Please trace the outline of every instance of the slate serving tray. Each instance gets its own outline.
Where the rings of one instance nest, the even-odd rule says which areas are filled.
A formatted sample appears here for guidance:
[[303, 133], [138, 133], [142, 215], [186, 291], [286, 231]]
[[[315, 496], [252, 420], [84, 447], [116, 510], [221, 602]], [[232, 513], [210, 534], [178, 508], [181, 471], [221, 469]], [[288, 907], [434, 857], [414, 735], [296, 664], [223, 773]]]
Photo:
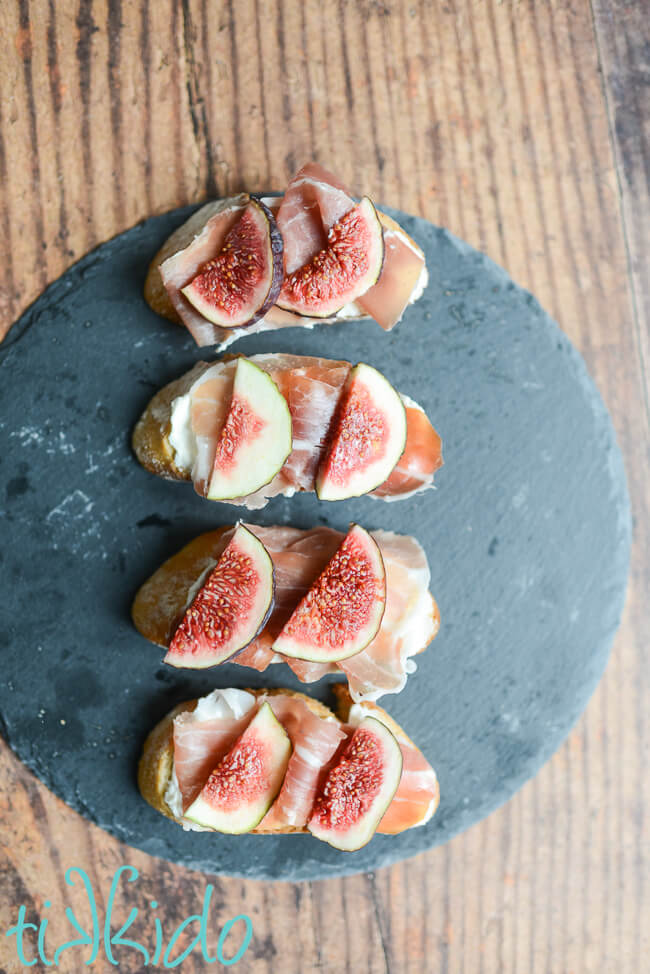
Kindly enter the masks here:
[[[0, 573], [2, 578], [0, 707], [3, 735], [20, 758], [69, 805], [130, 845], [201, 870], [253, 878], [312, 879], [376, 869], [444, 842], [506, 801], [554, 752], [579, 716], [603, 671], [622, 608], [629, 560], [630, 514], [623, 467], [607, 412], [575, 349], [534, 300], [489, 260], [439, 227], [389, 210], [425, 250], [432, 279], [424, 296], [389, 335], [371, 321], [249, 336], [234, 347], [245, 354], [273, 350], [370, 362], [424, 406], [443, 437], [445, 465], [436, 477], [437, 489], [396, 504], [365, 498], [334, 504], [319, 503], [313, 494], [276, 500], [250, 518], [257, 523], [328, 524], [344, 530], [350, 521], [417, 535], [428, 554], [443, 626], [401, 694], [381, 701], [437, 768], [443, 795], [438, 813], [428, 825], [395, 837], [377, 836], [360, 851], [345, 855], [310, 837], [234, 837], [186, 833], [150, 809], [136, 790], [136, 764], [146, 732], [176, 703], [219, 686], [287, 686], [305, 690], [282, 665], [260, 674], [233, 665], [189, 675], [161, 665], [161, 652], [136, 633], [128, 613], [134, 592], [159, 564], [199, 532], [236, 520], [241, 510], [201, 500], [188, 485], [165, 482], [142, 470], [129, 450], [131, 429], [154, 391], [211, 352], [198, 349], [185, 331], [153, 314], [143, 302], [142, 288], [149, 258], [190, 209], [148, 220], [92, 252], [52, 285], [13, 327], [0, 349]], [[325, 679], [307, 690], [327, 702], [329, 683]]]

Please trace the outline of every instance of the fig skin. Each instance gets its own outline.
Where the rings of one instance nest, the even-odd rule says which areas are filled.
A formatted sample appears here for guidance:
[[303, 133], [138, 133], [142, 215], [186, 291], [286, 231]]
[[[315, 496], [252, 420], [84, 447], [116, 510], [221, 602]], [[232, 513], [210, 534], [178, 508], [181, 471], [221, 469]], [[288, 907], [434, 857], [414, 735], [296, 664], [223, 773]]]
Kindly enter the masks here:
[[272, 211], [262, 200], [260, 196], [251, 194], [251, 201], [259, 207], [267, 218], [269, 230], [269, 241], [271, 250], [273, 271], [270, 287], [265, 302], [252, 319], [246, 323], [246, 327], [254, 324], [266, 315], [270, 309], [276, 302], [282, 286], [284, 275], [283, 253], [284, 249], [283, 239]]

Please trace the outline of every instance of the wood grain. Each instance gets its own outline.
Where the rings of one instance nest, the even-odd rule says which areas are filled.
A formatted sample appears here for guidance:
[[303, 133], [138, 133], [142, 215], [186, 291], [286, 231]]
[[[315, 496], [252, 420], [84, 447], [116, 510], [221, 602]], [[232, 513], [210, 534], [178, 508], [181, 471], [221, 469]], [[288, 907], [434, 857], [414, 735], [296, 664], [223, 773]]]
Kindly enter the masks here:
[[[312, 157], [334, 168], [354, 189], [445, 225], [499, 262], [553, 314], [584, 355], [612, 413], [626, 461], [635, 518], [635, 543], [627, 608], [606, 675], [574, 733], [540, 774], [501, 810], [446, 846], [377, 874], [296, 886], [204, 877], [126, 848], [64, 807], [26, 771], [3, 744], [0, 751], [0, 932], [14, 923], [21, 902], [31, 917], [51, 916], [52, 944], [64, 937], [63, 908], [73, 905], [83, 916], [81, 889], [64, 884], [64, 869], [75, 864], [86, 869], [103, 909], [115, 868], [128, 862], [142, 875], [122, 897], [122, 915], [155, 899], [166, 931], [200, 908], [207, 881], [214, 883], [213, 930], [241, 911], [253, 917], [254, 940], [239, 969], [254, 972], [420, 972], [552, 974], [642, 972], [650, 956], [650, 876], [647, 592], [650, 584], [650, 340], [648, 332], [648, 119], [647, 8], [643, 0], [554, 0], [361, 0], [115, 1], [13, 0], [0, 5], [0, 229], [3, 257], [0, 273], [0, 319], [2, 333], [47, 284], [87, 250], [151, 214], [218, 194], [281, 187], [299, 164]], [[22, 971], [6, 938], [0, 936], [0, 970]], [[141, 957], [124, 949], [119, 970], [141, 971]], [[59, 970], [79, 971], [83, 955], [72, 951], [61, 958]], [[182, 971], [207, 969], [189, 958]]]

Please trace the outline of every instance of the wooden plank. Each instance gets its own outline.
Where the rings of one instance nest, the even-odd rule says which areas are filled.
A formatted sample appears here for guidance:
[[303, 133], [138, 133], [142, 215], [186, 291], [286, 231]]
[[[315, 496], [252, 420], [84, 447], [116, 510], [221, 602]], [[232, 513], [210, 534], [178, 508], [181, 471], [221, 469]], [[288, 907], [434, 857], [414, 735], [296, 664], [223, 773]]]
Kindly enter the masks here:
[[[649, 420], [642, 408], [648, 377], [647, 290], [641, 260], [647, 249], [648, 206], [642, 166], [648, 151], [641, 107], [643, 2], [593, 0], [557, 0], [549, 4], [487, 0], [284, 0], [117, 2], [16, 0], [0, 5], [0, 183], [0, 232], [4, 241], [0, 285], [2, 332], [45, 285], [90, 248], [148, 215], [215, 194], [280, 187], [302, 161], [313, 157], [335, 168], [355, 189], [443, 224], [500, 262], [550, 310], [585, 355], [613, 415], [627, 463], [637, 534], [627, 609], [606, 676], [575, 732], [548, 765], [508, 805], [449, 845], [374, 875], [297, 886], [208, 878], [131, 851], [75, 815], [30, 776], [4, 745], [0, 750], [0, 929], [7, 930], [23, 902], [32, 916], [51, 916], [52, 944], [64, 935], [63, 908], [83, 909], [83, 889], [63, 882], [66, 867], [83, 865], [104, 910], [115, 868], [132, 863], [142, 876], [120, 899], [123, 918], [133, 905], [145, 913], [154, 898], [166, 932], [199, 909], [207, 881], [215, 884], [214, 929], [242, 910], [252, 917], [255, 936], [242, 970], [261, 971], [439, 972], [639, 972], [649, 954], [650, 856], [643, 810], [650, 799], [647, 747], [647, 593], [650, 576]], [[125, 951], [120, 970], [140, 971], [142, 959]], [[58, 969], [77, 972], [80, 954], [63, 955]], [[13, 972], [18, 966], [0, 941], [0, 967]], [[188, 958], [181, 970], [206, 969]]]
[[606, 0], [593, 0], [592, 6], [611, 136], [617, 167], [618, 182], [628, 263], [628, 270], [633, 298], [634, 321], [640, 357], [645, 375], [645, 407], [650, 421], [650, 224], [648, 217], [650, 211], [650, 59], [647, 40], [648, 8], [644, 1]]

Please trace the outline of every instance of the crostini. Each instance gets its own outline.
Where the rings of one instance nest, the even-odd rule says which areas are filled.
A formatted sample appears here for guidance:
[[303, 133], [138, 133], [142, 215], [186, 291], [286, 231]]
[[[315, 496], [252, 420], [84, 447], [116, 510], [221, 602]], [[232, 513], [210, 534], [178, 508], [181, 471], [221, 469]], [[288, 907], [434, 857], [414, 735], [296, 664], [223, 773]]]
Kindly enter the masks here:
[[335, 683], [336, 712], [307, 696], [285, 689], [261, 690], [217, 689], [205, 697], [177, 705], [148, 735], [139, 764], [138, 780], [141, 794], [155, 809], [187, 830], [266, 834], [307, 832], [347, 852], [365, 845], [375, 833], [395, 834], [430, 821], [439, 803], [439, 787], [434, 769], [397, 723], [383, 710], [373, 703], [354, 704], [345, 685]]
[[440, 621], [437, 605], [429, 590], [430, 573], [426, 555], [415, 538], [386, 531], [367, 531], [353, 524], [347, 534], [322, 526], [306, 530], [282, 526], [274, 527], [240, 524], [200, 535], [164, 563], [139, 589], [131, 610], [135, 626], [145, 638], [166, 650], [165, 662], [176, 667], [197, 669], [228, 662], [264, 671], [270, 664], [286, 662], [302, 682], [315, 682], [330, 673], [344, 672], [354, 701], [377, 700], [382, 694], [400, 692], [415, 667], [412, 657], [424, 650], [438, 632]]
[[145, 285], [145, 298], [154, 311], [186, 326], [199, 346], [217, 345], [222, 349], [245, 334], [277, 328], [303, 326], [366, 317], [372, 317], [387, 331], [400, 320], [407, 306], [421, 297], [428, 280], [424, 255], [421, 249], [393, 219], [377, 211], [367, 196], [357, 203], [338, 179], [318, 164], [309, 163], [291, 180], [283, 196], [261, 198], [246, 193], [208, 203], [197, 211], [169, 237], [152, 261]]
[[143, 467], [168, 479], [192, 481], [199, 495], [257, 510], [275, 496], [315, 490], [321, 499], [335, 500], [365, 494], [388, 500], [401, 499], [432, 486], [435, 471], [442, 465], [441, 439], [420, 405], [396, 391], [382, 374], [368, 365], [280, 353], [267, 353], [247, 357], [227, 356], [214, 363], [198, 362], [188, 373], [164, 387], [153, 397], [135, 427], [132, 440], [134, 452]]

